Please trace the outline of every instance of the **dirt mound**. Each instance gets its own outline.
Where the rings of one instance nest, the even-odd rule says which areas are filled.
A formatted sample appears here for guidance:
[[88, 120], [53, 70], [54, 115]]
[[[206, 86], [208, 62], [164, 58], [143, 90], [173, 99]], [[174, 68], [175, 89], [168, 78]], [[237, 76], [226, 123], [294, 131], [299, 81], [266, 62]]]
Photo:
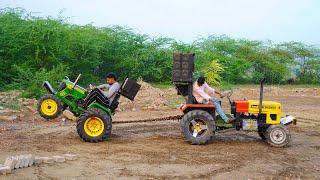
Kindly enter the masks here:
[[15, 100], [21, 93], [22, 92], [16, 91], [11, 91], [7, 92], [0, 92], [0, 104], [8, 104], [6, 103], [11, 102]]
[[19, 91], [9, 91], [7, 92], [1, 92], [0, 95], [0, 106], [3, 108], [8, 107], [6, 108], [17, 109], [21, 109], [23, 105], [24, 106], [36, 106], [37, 102], [38, 101], [34, 98], [30, 99], [26, 98], [19, 98], [21, 94], [21, 92]]
[[147, 83], [142, 80], [138, 80], [138, 84], [142, 85], [141, 86], [140, 90], [136, 96], [134, 101], [131, 101], [125, 98], [126, 97], [121, 97], [119, 101], [120, 102], [118, 110], [120, 111], [129, 110], [135, 111], [138, 110], [157, 110], [170, 108], [168, 106], [168, 102], [166, 98], [166, 94], [161, 90], [152, 86], [148, 83]]
[[38, 100], [34, 99], [20, 98], [21, 92], [22, 91], [10, 91], [6, 92], [1, 92], [0, 95], [0, 119], [2, 122], [11, 122], [17, 120], [30, 121], [34, 121], [35, 118], [37, 113], [36, 109], [37, 101]]

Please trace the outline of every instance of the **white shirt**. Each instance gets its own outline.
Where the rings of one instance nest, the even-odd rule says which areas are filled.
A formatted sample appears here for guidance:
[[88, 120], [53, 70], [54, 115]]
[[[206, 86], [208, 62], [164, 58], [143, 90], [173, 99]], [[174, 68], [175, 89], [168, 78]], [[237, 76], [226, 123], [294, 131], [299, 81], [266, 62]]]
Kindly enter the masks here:
[[205, 99], [207, 101], [212, 98], [208, 93], [213, 95], [214, 95], [215, 91], [216, 90], [212, 88], [205, 82], [202, 86], [198, 86], [198, 84], [196, 81], [193, 86], [193, 95], [196, 99], [198, 103], [203, 103]]
[[106, 84], [104, 84], [97, 86], [97, 88], [102, 89], [104, 95], [108, 98], [110, 103], [111, 103], [116, 95], [116, 91], [117, 93], [120, 88], [120, 84], [117, 82], [113, 83], [112, 85]]

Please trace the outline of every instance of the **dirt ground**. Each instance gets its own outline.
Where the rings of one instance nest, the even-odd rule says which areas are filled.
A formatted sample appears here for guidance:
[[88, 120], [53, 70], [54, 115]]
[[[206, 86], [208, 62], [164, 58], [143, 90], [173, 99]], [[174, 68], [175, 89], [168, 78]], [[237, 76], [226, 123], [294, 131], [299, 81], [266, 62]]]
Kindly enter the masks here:
[[[256, 132], [233, 131], [222, 133], [216, 133], [214, 140], [207, 145], [199, 146], [190, 145], [185, 142], [181, 135], [178, 121], [171, 121], [127, 124], [114, 124], [111, 137], [108, 141], [93, 144], [84, 142], [77, 135], [74, 122], [68, 121], [62, 125], [59, 118], [51, 121], [45, 121], [39, 118], [28, 118], [33, 116], [26, 111], [23, 119], [14, 121], [0, 121], [0, 161], [4, 160], [7, 156], [32, 153], [36, 155], [49, 156], [71, 153], [77, 154], [79, 158], [75, 161], [47, 165], [43, 164], [23, 169], [14, 170], [12, 174], [4, 176], [0, 174], [0, 179], [320, 179], [320, 121], [318, 113], [320, 112], [320, 99], [319, 92], [307, 94], [307, 90], [301, 89], [304, 93], [294, 90], [277, 90], [267, 89], [265, 99], [277, 101], [283, 104], [283, 115], [290, 114], [297, 117], [298, 124], [290, 129], [292, 137], [292, 141], [288, 148], [273, 148], [260, 139]], [[113, 121], [135, 120], [167, 116], [181, 114], [178, 110], [171, 108], [163, 110], [138, 109], [131, 111], [121, 111], [116, 114]], [[237, 99], [248, 98], [257, 98], [258, 91], [250, 89], [241, 89], [234, 92], [233, 98]], [[173, 90], [169, 90], [166, 96], [171, 102], [177, 96], [169, 93]], [[230, 111], [225, 99], [223, 105], [226, 112]]]

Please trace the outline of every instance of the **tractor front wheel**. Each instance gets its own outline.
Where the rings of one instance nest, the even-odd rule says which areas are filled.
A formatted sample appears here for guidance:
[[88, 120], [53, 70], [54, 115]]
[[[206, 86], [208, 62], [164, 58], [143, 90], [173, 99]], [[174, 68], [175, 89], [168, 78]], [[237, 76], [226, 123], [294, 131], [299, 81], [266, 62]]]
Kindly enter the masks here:
[[215, 124], [214, 117], [210, 114], [207, 112], [203, 110], [193, 110], [184, 115], [181, 121], [181, 125], [182, 133], [187, 142], [194, 145], [200, 145], [208, 143], [209, 140], [211, 140], [214, 134], [215, 128]]
[[109, 115], [105, 112], [99, 109], [92, 108], [94, 109], [88, 109], [84, 114], [80, 116], [78, 121], [77, 124], [77, 131], [79, 135], [84, 141], [89, 142], [94, 142], [92, 143], [100, 142], [106, 140], [111, 133], [112, 125], [112, 121]]
[[41, 116], [46, 119], [53, 119], [57, 117], [62, 113], [63, 109], [63, 105], [60, 99], [58, 99], [55, 95], [51, 94], [46, 94], [40, 98], [38, 105], [38, 108], [37, 108], [40, 115]]
[[276, 124], [278, 125], [270, 125], [267, 130], [265, 134], [268, 144], [275, 147], [282, 147], [286, 146], [290, 143], [291, 139], [290, 133], [288, 129], [285, 125], [281, 124]]

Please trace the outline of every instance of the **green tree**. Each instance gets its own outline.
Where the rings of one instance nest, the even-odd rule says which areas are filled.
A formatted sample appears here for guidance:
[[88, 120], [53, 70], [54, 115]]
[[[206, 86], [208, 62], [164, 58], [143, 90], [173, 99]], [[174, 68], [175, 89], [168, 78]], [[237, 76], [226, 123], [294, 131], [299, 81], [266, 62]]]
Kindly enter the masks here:
[[224, 70], [222, 66], [215, 60], [213, 60], [208, 66], [205, 70], [206, 81], [210, 84], [213, 85], [220, 85], [221, 80], [221, 76], [220, 76], [221, 74]]

